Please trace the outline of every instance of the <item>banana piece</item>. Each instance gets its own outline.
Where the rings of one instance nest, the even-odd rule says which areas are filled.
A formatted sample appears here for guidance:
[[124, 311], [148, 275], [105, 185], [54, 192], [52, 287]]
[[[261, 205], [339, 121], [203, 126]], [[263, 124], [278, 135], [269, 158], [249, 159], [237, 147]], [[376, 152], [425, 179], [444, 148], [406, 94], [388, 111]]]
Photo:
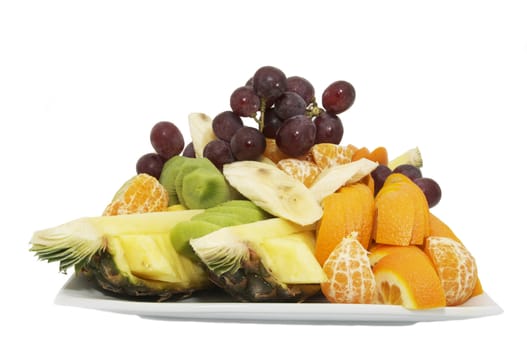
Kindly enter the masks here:
[[244, 196], [263, 209], [271, 214], [291, 221], [301, 225], [309, 225], [319, 220], [322, 215], [322, 208], [313, 195], [301, 182], [295, 179], [273, 165], [256, 161], [239, 161], [224, 165], [223, 174], [229, 183]]
[[203, 157], [203, 150], [207, 144], [211, 141], [216, 139], [215, 135], [212, 128], [212, 119], [205, 114], [201, 113], [191, 113], [188, 117], [189, 129], [195, 152], [197, 158]]
[[359, 160], [344, 164], [332, 166], [324, 169], [317, 177], [309, 189], [314, 198], [320, 203], [327, 196], [333, 193], [343, 186], [348, 183], [353, 183], [358, 181], [375, 169], [378, 165], [378, 163], [365, 158], [358, 159]]

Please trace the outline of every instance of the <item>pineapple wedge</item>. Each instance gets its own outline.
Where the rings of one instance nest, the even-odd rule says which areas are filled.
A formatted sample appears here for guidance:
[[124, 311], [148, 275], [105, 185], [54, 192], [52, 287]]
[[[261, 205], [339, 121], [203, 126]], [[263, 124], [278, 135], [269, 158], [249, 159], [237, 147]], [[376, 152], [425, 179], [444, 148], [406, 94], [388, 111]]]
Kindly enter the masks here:
[[196, 239], [191, 239], [190, 244], [199, 258], [208, 268], [210, 278], [214, 283], [237, 299], [243, 301], [303, 301], [319, 291], [320, 283], [326, 280], [326, 276], [314, 255], [315, 225], [302, 226], [281, 218], [272, 218], [265, 220], [236, 226], [226, 227]]
[[188, 295], [195, 290], [207, 288], [210, 284], [205, 270], [197, 263], [177, 253], [171, 244], [170, 231], [177, 223], [188, 220], [203, 210], [180, 210], [163, 212], [82, 218], [51, 228], [35, 232], [30, 242], [32, 250], [40, 260], [58, 261], [60, 270], [64, 272], [74, 266], [79, 274], [93, 278], [102, 289], [122, 295], [133, 296], [153, 296], [162, 300], [175, 296]]

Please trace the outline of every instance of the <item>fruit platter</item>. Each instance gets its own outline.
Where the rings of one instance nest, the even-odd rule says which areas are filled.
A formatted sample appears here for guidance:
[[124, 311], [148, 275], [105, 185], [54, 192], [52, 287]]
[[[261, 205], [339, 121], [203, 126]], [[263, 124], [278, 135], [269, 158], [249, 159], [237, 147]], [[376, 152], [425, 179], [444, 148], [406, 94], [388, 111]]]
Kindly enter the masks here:
[[393, 157], [383, 145], [373, 149], [342, 143], [344, 128], [340, 115], [352, 107], [356, 96], [354, 85], [344, 80], [335, 81], [324, 89], [318, 103], [313, 85], [303, 77], [286, 75], [277, 67], [265, 66], [258, 69], [245, 84], [231, 92], [229, 109], [211, 117], [204, 113], [189, 113], [187, 120], [191, 140], [184, 140], [181, 122], [160, 121], [151, 127], [150, 138], [153, 150], [138, 157], [136, 170], [110, 198], [100, 216], [79, 218], [53, 227], [35, 231], [30, 242], [30, 250], [38, 259], [57, 263], [61, 272], [73, 271], [73, 275], [56, 297], [56, 303], [158, 318], [337, 323], [408, 323], [479, 317], [498, 314], [502, 311], [483, 290], [474, 257], [446, 222], [434, 214], [432, 208], [441, 203], [441, 187], [434, 179], [423, 174], [423, 157], [417, 146]]

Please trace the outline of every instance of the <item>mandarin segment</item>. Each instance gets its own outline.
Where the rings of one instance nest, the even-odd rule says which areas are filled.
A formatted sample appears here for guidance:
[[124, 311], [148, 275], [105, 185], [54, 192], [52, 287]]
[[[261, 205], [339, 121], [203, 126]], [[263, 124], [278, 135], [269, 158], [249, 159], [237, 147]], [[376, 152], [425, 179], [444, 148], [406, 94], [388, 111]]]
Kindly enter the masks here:
[[293, 177], [301, 182], [307, 187], [311, 186], [311, 185], [321, 171], [319, 167], [311, 161], [299, 159], [291, 158], [281, 159], [277, 164], [278, 168], [282, 170]]
[[358, 240], [349, 235], [343, 238], [331, 253], [322, 267], [328, 279], [327, 281], [321, 283], [321, 291], [328, 300], [333, 303], [356, 303], [367, 304], [375, 302], [376, 292], [376, 288], [375, 279], [367, 256], [367, 252]]
[[329, 143], [322, 143], [312, 146], [308, 154], [309, 159], [311, 159], [319, 168], [324, 169], [336, 165], [341, 164], [345, 164], [351, 162], [355, 147], [351, 145], [346, 146]]
[[477, 282], [477, 269], [475, 260], [468, 250], [460, 243], [450, 238], [444, 237], [436, 237], [432, 236], [427, 238], [425, 245], [424, 250], [433, 263], [445, 292], [446, 300], [447, 305], [452, 306], [458, 305], [463, 303], [471, 297], [476, 286]]
[[263, 156], [269, 159], [275, 163], [278, 163], [279, 161], [288, 157], [285, 153], [280, 150], [276, 143], [275, 139], [267, 138], [266, 139], [266, 147], [264, 151]]
[[401, 305], [406, 308], [411, 309], [422, 309], [442, 307], [446, 306], [445, 294], [440, 280], [430, 260], [425, 253], [415, 247], [398, 247], [388, 253], [383, 257], [374, 265], [373, 270], [377, 286], [379, 302], [386, 304], [390, 304]]
[[145, 173], [141, 173], [133, 177], [120, 188], [109, 205], [104, 210], [103, 215], [107, 216], [128, 214], [154, 212], [167, 210], [168, 206], [168, 193], [156, 178]]

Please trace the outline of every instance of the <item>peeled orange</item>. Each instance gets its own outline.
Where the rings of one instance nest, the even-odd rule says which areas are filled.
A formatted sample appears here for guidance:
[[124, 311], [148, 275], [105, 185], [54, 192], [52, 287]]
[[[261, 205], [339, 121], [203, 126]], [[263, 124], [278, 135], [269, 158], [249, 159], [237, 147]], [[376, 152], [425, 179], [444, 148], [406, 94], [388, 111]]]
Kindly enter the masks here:
[[376, 287], [374, 275], [369, 263], [367, 252], [357, 239], [352, 235], [345, 236], [331, 253], [323, 265], [323, 269], [328, 279], [321, 284], [321, 291], [328, 300], [333, 303], [358, 303], [365, 304], [374, 302], [376, 294]]
[[313, 183], [317, 176], [321, 171], [319, 167], [311, 161], [293, 158], [285, 158], [278, 161], [277, 166], [282, 170], [293, 177], [301, 182], [307, 187], [308, 187]]
[[429, 236], [426, 241], [424, 250], [430, 258], [436, 270], [439, 277], [446, 296], [446, 304], [450, 306], [462, 304], [472, 296], [475, 287], [477, 283], [477, 269], [475, 260], [468, 250], [459, 242], [447, 237], [439, 237]]
[[118, 190], [110, 204], [104, 210], [103, 215], [121, 215], [125, 214], [153, 212], [167, 210], [168, 206], [168, 193], [165, 188], [161, 185], [157, 179], [147, 174], [141, 173], [133, 177], [129, 180]]

